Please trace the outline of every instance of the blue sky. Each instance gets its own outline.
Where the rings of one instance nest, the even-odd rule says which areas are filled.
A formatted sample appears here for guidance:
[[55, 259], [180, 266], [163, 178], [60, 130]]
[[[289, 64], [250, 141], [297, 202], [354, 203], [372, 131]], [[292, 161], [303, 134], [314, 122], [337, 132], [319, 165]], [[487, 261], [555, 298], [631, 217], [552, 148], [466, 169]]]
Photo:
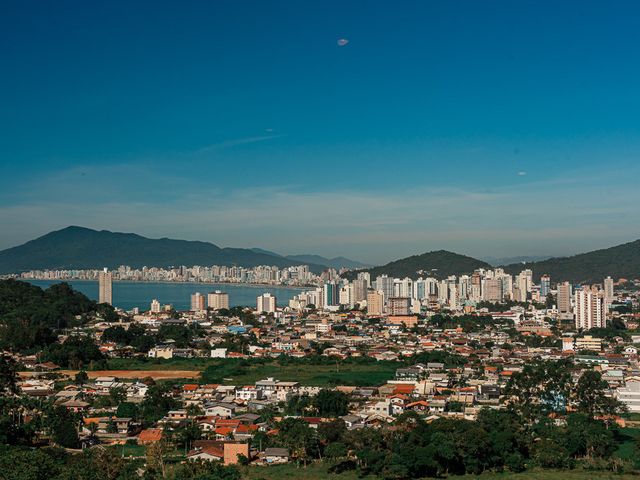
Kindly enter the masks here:
[[177, 238], [208, 240], [223, 246], [258, 246], [282, 252], [348, 256], [375, 264], [440, 247], [475, 256], [564, 255], [640, 238], [640, 193], [636, 185], [640, 172], [640, 3], [633, 1], [488, 1], [416, 2], [234, 1], [204, 2], [42, 2], [4, 1], [0, 13], [0, 105], [0, 249], [71, 224]]

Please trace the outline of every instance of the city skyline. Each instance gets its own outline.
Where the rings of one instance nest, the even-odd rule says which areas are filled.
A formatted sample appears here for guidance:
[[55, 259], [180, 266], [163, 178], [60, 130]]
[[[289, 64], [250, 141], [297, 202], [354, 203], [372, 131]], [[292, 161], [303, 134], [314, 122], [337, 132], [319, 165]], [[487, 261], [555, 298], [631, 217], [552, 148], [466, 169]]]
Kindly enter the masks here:
[[607, 6], [592, 2], [512, 4], [505, 2], [445, 4], [408, 2], [398, 7], [383, 2], [298, 4], [284, 1], [267, 5], [253, 2], [192, 3], [190, 8], [164, 3], [88, 5], [76, 1], [58, 4], [9, 2], [0, 23], [8, 73], [2, 77], [0, 192], [0, 250], [69, 225], [212, 242], [220, 246], [259, 247], [287, 254], [341, 255], [374, 264], [432, 250], [445, 249], [481, 258], [530, 255], [563, 256], [611, 246], [640, 238], [637, 188], [640, 128], [635, 116], [639, 98], [638, 4], [623, 1]]

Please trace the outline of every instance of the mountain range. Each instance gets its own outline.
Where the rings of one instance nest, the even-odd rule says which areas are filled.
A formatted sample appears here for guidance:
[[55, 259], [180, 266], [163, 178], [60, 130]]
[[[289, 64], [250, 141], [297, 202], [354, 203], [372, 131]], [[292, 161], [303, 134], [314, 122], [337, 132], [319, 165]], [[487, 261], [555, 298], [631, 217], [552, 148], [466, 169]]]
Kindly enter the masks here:
[[617, 280], [621, 278], [632, 279], [640, 278], [640, 239], [631, 242], [612, 247], [566, 257], [557, 257], [535, 262], [514, 263], [504, 267], [505, 271], [515, 274], [525, 268], [532, 269], [535, 279], [539, 279], [540, 275], [547, 274], [551, 276], [552, 282], [561, 281], [569, 281], [573, 283], [601, 283], [606, 276], [610, 276]]
[[[354, 278], [358, 271], [368, 271], [373, 278], [382, 274], [402, 278], [407, 277], [432, 276], [443, 278], [452, 275], [470, 274], [477, 269], [490, 269], [494, 267], [485, 261], [444, 250], [433, 251], [397, 260], [382, 266], [369, 267], [359, 262], [342, 257], [328, 258], [317, 255], [284, 255], [258, 248], [222, 248], [207, 242], [166, 239], [151, 239], [132, 233], [120, 233], [73, 226], [49, 233], [19, 246], [0, 251], [0, 275], [38, 269], [88, 269], [105, 267], [114, 268], [125, 264], [138, 269], [143, 266], [167, 267], [185, 265], [220, 265], [250, 267], [261, 265], [272, 265], [282, 267], [307, 264], [314, 273], [319, 273], [328, 268], [350, 268], [345, 277]], [[550, 274], [553, 283], [566, 280], [575, 283], [590, 283], [601, 282], [608, 274], [615, 279], [623, 278], [634, 279], [640, 277], [640, 239], [624, 244], [568, 257], [559, 257], [529, 262], [514, 262], [502, 267], [509, 273], [516, 274], [526, 268], [532, 269], [536, 281], [542, 274]]]
[[[408, 257], [387, 263], [386, 265], [375, 267], [360, 271], [366, 271], [370, 273], [372, 280], [379, 275], [385, 274], [391, 277], [403, 278], [407, 277], [415, 279], [421, 276], [424, 277], [431, 276], [439, 278], [445, 278], [450, 275], [459, 275], [471, 273], [477, 269], [492, 269], [491, 265], [486, 262], [470, 257], [444, 250], [438, 250]], [[348, 279], [357, 277], [357, 272], [352, 271], [347, 274]]]
[[[640, 239], [626, 244], [567, 257], [558, 257], [529, 262], [515, 262], [501, 267], [507, 272], [514, 275], [525, 269], [532, 269], [535, 281], [545, 274], [550, 275], [553, 283], [561, 281], [569, 281], [574, 284], [601, 283], [605, 277], [609, 275], [615, 279], [624, 278], [631, 279], [640, 278]], [[495, 268], [488, 263], [474, 258], [442, 250], [412, 256], [391, 262], [385, 265], [364, 270], [370, 272], [372, 279], [382, 274], [400, 278], [408, 277], [413, 278], [430, 275], [439, 278], [445, 278], [450, 275], [470, 274], [478, 268], [489, 269]], [[354, 278], [357, 272], [349, 272], [348, 278]]]
[[[104, 230], [100, 231], [77, 226], [71, 226], [50, 233], [15, 247], [0, 251], [0, 274], [16, 273], [37, 269], [70, 269], [115, 268], [121, 265], [128, 265], [134, 268], [145, 266], [165, 267], [185, 265], [218, 265], [252, 267], [259, 265], [270, 265], [283, 267], [307, 264], [314, 273], [319, 273], [329, 267], [335, 268], [337, 259], [328, 259], [318, 256], [299, 256], [305, 260], [287, 257], [261, 249], [223, 248], [209, 242], [177, 240], [165, 238], [151, 239], [136, 234], [112, 232]], [[362, 265], [358, 262], [344, 259], [344, 265], [353, 264]], [[312, 258], [318, 262], [307, 261], [307, 257]]]
[[338, 270], [343, 268], [350, 269], [359, 269], [372, 267], [372, 265], [365, 264], [361, 262], [349, 259], [341, 256], [332, 258], [322, 257], [324, 256], [310, 254], [288, 255], [284, 256], [277, 253], [259, 248], [250, 249], [258, 253], [265, 253], [271, 255], [278, 256], [307, 264], [314, 264], [323, 265]]

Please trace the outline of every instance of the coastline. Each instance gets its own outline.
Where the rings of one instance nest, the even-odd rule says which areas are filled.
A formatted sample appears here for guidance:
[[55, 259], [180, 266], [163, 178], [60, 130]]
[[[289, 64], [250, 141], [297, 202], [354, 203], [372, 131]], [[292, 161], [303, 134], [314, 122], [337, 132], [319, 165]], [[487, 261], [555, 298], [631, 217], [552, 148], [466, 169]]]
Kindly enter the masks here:
[[[276, 288], [303, 291], [310, 288], [318, 288], [314, 285], [298, 286], [275, 284], [252, 283], [234, 282], [216, 282], [194, 281], [181, 281], [159, 280], [126, 280], [112, 279], [113, 283], [127, 284], [125, 283], [137, 284], [141, 283], [146, 284], [172, 284], [203, 285], [230, 286], [254, 288]], [[55, 279], [33, 278], [23, 278], [13, 277], [19, 281], [45, 281], [61, 283], [69, 281], [97, 283], [99, 280], [77, 278]]]

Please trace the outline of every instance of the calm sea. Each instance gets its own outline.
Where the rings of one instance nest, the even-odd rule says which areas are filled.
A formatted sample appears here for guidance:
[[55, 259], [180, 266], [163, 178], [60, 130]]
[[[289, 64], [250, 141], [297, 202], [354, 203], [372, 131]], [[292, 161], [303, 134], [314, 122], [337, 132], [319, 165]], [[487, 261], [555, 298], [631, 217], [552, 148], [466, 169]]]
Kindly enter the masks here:
[[[112, 296], [114, 305], [128, 311], [137, 306], [142, 310], [149, 310], [152, 299], [157, 299], [162, 304], [172, 304], [176, 310], [186, 310], [190, 308], [190, 295], [197, 292], [204, 294], [215, 290], [219, 290], [228, 293], [230, 306], [256, 306], [256, 297], [266, 292], [276, 296], [278, 305], [282, 306], [287, 305], [289, 300], [301, 291], [301, 289], [221, 284], [181, 283], [122, 282], [113, 282]], [[98, 281], [68, 280], [67, 283], [93, 300], [98, 300]], [[60, 280], [31, 280], [28, 282], [46, 289], [54, 283], [60, 283]]]

